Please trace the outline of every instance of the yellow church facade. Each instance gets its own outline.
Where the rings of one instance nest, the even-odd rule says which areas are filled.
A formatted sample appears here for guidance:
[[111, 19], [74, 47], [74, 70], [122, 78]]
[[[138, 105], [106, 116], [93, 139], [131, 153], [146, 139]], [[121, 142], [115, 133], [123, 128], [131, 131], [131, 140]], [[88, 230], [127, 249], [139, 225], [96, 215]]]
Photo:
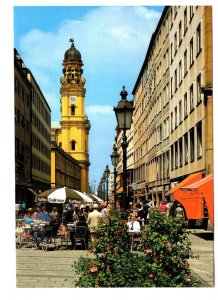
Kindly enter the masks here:
[[61, 92], [61, 108], [60, 106], [61, 116], [60, 126], [55, 127], [52, 128], [51, 133], [52, 138], [65, 152], [78, 161], [81, 168], [81, 192], [88, 192], [88, 184], [89, 164], [90, 166], [89, 157], [88, 140], [90, 127], [90, 123], [85, 113], [85, 95], [86, 91], [85, 87], [85, 80], [82, 76], [83, 71], [82, 67], [83, 65], [80, 52], [75, 48], [73, 39], [70, 38], [71, 46], [65, 53], [63, 63], [63, 76], [60, 80], [61, 84], [60, 94]]

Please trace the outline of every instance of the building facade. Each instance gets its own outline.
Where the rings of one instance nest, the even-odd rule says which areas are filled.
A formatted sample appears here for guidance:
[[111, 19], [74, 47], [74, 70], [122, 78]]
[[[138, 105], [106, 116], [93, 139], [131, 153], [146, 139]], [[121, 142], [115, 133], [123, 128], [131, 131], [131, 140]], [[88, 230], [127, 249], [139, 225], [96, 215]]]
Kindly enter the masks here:
[[75, 48], [73, 39], [70, 39], [71, 47], [65, 53], [63, 63], [63, 77], [60, 79], [61, 83], [61, 114], [60, 129], [56, 129], [52, 130], [52, 135], [56, 133], [56, 136], [52, 138], [63, 150], [78, 161], [81, 168], [81, 186], [79, 190], [83, 192], [88, 192], [89, 187], [88, 182], [89, 164], [90, 166], [89, 158], [88, 139], [90, 127], [90, 123], [85, 113], [85, 80], [82, 76], [83, 71], [82, 67], [83, 65], [80, 52]]
[[79, 165], [78, 161], [77, 161], [69, 155], [60, 147], [52, 144], [51, 147], [51, 188], [67, 186], [69, 188], [75, 189], [76, 190], [80, 190], [81, 182], [81, 168]]
[[144, 62], [133, 90], [134, 102], [135, 109], [133, 118], [134, 170], [134, 182], [138, 184], [135, 192], [136, 198], [144, 192], [144, 199], [150, 198], [158, 204], [165, 197], [165, 193], [176, 183], [182, 181], [186, 176], [199, 171], [208, 174], [213, 172], [213, 132], [212, 65], [212, 6], [174, 6], [165, 8], [155, 31], [152, 36]]
[[15, 158], [16, 190], [16, 202], [20, 203], [24, 201], [27, 206], [33, 206], [35, 195], [40, 192], [50, 188], [50, 162], [51, 158], [50, 153], [50, 140], [51, 122], [50, 117], [51, 111], [32, 73], [24, 64], [17, 50], [14, 48], [14, 70], [15, 82], [14, 86], [15, 92]]
[[32, 115], [31, 117], [32, 147], [32, 182], [34, 191], [37, 193], [50, 189], [51, 167], [51, 151], [50, 147], [51, 131], [51, 110], [44, 96], [33, 75], [29, 69], [26, 76], [31, 84], [31, 99], [32, 107], [31, 111]]
[[30, 194], [30, 190], [28, 190], [32, 188], [31, 175], [32, 177], [31, 155], [32, 151], [31, 146], [31, 85], [27, 78], [27, 69], [22, 60], [19, 54], [15, 48], [14, 51], [14, 91], [15, 111], [14, 109], [15, 117], [15, 178], [16, 188], [15, 199], [16, 203], [27, 202], [29, 198]]

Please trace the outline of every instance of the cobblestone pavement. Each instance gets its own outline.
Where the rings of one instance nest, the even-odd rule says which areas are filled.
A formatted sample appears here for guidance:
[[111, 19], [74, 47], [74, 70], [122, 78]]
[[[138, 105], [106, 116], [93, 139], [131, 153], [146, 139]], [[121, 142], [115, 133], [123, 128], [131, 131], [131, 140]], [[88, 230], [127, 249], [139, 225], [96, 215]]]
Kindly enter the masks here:
[[[16, 249], [16, 254], [17, 258], [16, 263], [16, 272], [17, 288], [75, 288], [75, 276], [74, 269], [72, 266], [77, 259], [82, 256], [86, 258], [87, 252], [86, 250], [65, 250], [51, 251], [34, 250], [27, 248], [23, 248], [19, 249]], [[213, 238], [210, 237], [212, 233], [199, 230], [195, 230], [195, 234], [190, 234], [189, 237], [192, 243], [192, 249], [195, 255], [199, 255], [200, 259], [191, 259], [189, 260], [192, 271], [197, 278], [202, 282], [202, 286], [209, 287], [214, 287], [214, 263], [213, 242]]]
[[194, 274], [202, 283], [205, 287], [214, 287], [215, 277], [214, 279], [215, 270], [214, 249], [213, 232], [209, 231], [201, 230], [192, 230], [193, 233], [195, 232], [195, 234], [189, 234], [189, 238], [192, 243], [191, 247], [194, 254], [195, 255], [199, 255], [199, 259], [191, 259], [189, 260], [190, 266]]
[[51, 251], [33, 250], [29, 248], [22, 248], [16, 250], [17, 259], [16, 264], [17, 269], [16, 274], [17, 284], [17, 288], [71, 288], [75, 287], [75, 276], [74, 269], [72, 266], [77, 259], [82, 256], [86, 256], [87, 250], [65, 250]]

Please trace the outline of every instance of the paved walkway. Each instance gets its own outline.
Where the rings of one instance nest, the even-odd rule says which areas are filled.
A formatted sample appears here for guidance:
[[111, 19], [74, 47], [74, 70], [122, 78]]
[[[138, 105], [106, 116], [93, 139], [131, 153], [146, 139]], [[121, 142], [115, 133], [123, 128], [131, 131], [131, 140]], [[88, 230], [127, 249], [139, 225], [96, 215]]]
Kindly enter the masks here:
[[214, 272], [215, 274], [214, 257], [214, 248], [213, 233], [212, 231], [208, 231], [202, 230], [198, 229], [200, 230], [192, 230], [192, 234], [189, 235], [189, 238], [192, 243], [191, 247], [194, 254], [195, 255], [199, 255], [199, 259], [190, 259], [189, 261], [191, 269], [196, 277], [201, 281], [203, 286], [208, 287], [213, 287], [215, 286], [214, 281], [215, 283]]
[[[16, 249], [17, 259], [16, 263], [17, 267], [17, 288], [71, 288], [75, 287], [75, 275], [73, 266], [72, 266], [77, 259], [82, 256], [87, 257], [87, 250], [66, 250], [50, 251], [34, 250], [26, 248]], [[206, 232], [203, 230], [195, 230], [195, 234], [190, 234], [189, 236], [192, 243], [192, 249], [195, 255], [199, 255], [200, 259], [191, 259], [189, 260], [192, 271], [197, 278], [202, 282], [202, 286], [207, 287], [214, 287], [214, 264], [213, 247], [212, 232]]]
[[72, 266], [77, 259], [82, 256], [86, 256], [87, 251], [76, 250], [52, 251], [33, 250], [29, 248], [16, 249], [17, 257], [17, 288], [24, 288], [26, 287], [31, 288], [70, 288], [75, 287], [75, 275], [73, 266]]

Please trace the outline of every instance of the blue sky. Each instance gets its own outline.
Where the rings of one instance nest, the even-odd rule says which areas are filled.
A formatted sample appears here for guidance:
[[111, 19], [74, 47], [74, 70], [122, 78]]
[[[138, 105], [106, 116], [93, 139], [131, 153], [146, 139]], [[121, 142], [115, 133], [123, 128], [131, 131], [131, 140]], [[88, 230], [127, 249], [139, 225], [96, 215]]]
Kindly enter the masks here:
[[14, 6], [14, 46], [20, 54], [26, 66], [30, 68], [40, 87], [52, 111], [52, 121], [60, 121], [60, 78], [62, 74], [62, 63], [65, 51], [70, 47], [69, 38], [74, 37], [75, 45], [82, 55], [84, 75], [86, 79], [86, 98], [85, 103], [86, 111], [91, 123], [89, 143], [90, 163], [90, 176], [89, 180], [91, 185], [97, 187], [107, 164], [111, 165], [110, 156], [115, 135], [116, 122], [113, 107], [117, 105], [123, 84], [128, 92], [128, 99], [132, 100], [132, 91], [146, 54], [149, 41], [162, 13], [163, 6], [65, 6], [60, 7], [56, 6], [28, 6]]

